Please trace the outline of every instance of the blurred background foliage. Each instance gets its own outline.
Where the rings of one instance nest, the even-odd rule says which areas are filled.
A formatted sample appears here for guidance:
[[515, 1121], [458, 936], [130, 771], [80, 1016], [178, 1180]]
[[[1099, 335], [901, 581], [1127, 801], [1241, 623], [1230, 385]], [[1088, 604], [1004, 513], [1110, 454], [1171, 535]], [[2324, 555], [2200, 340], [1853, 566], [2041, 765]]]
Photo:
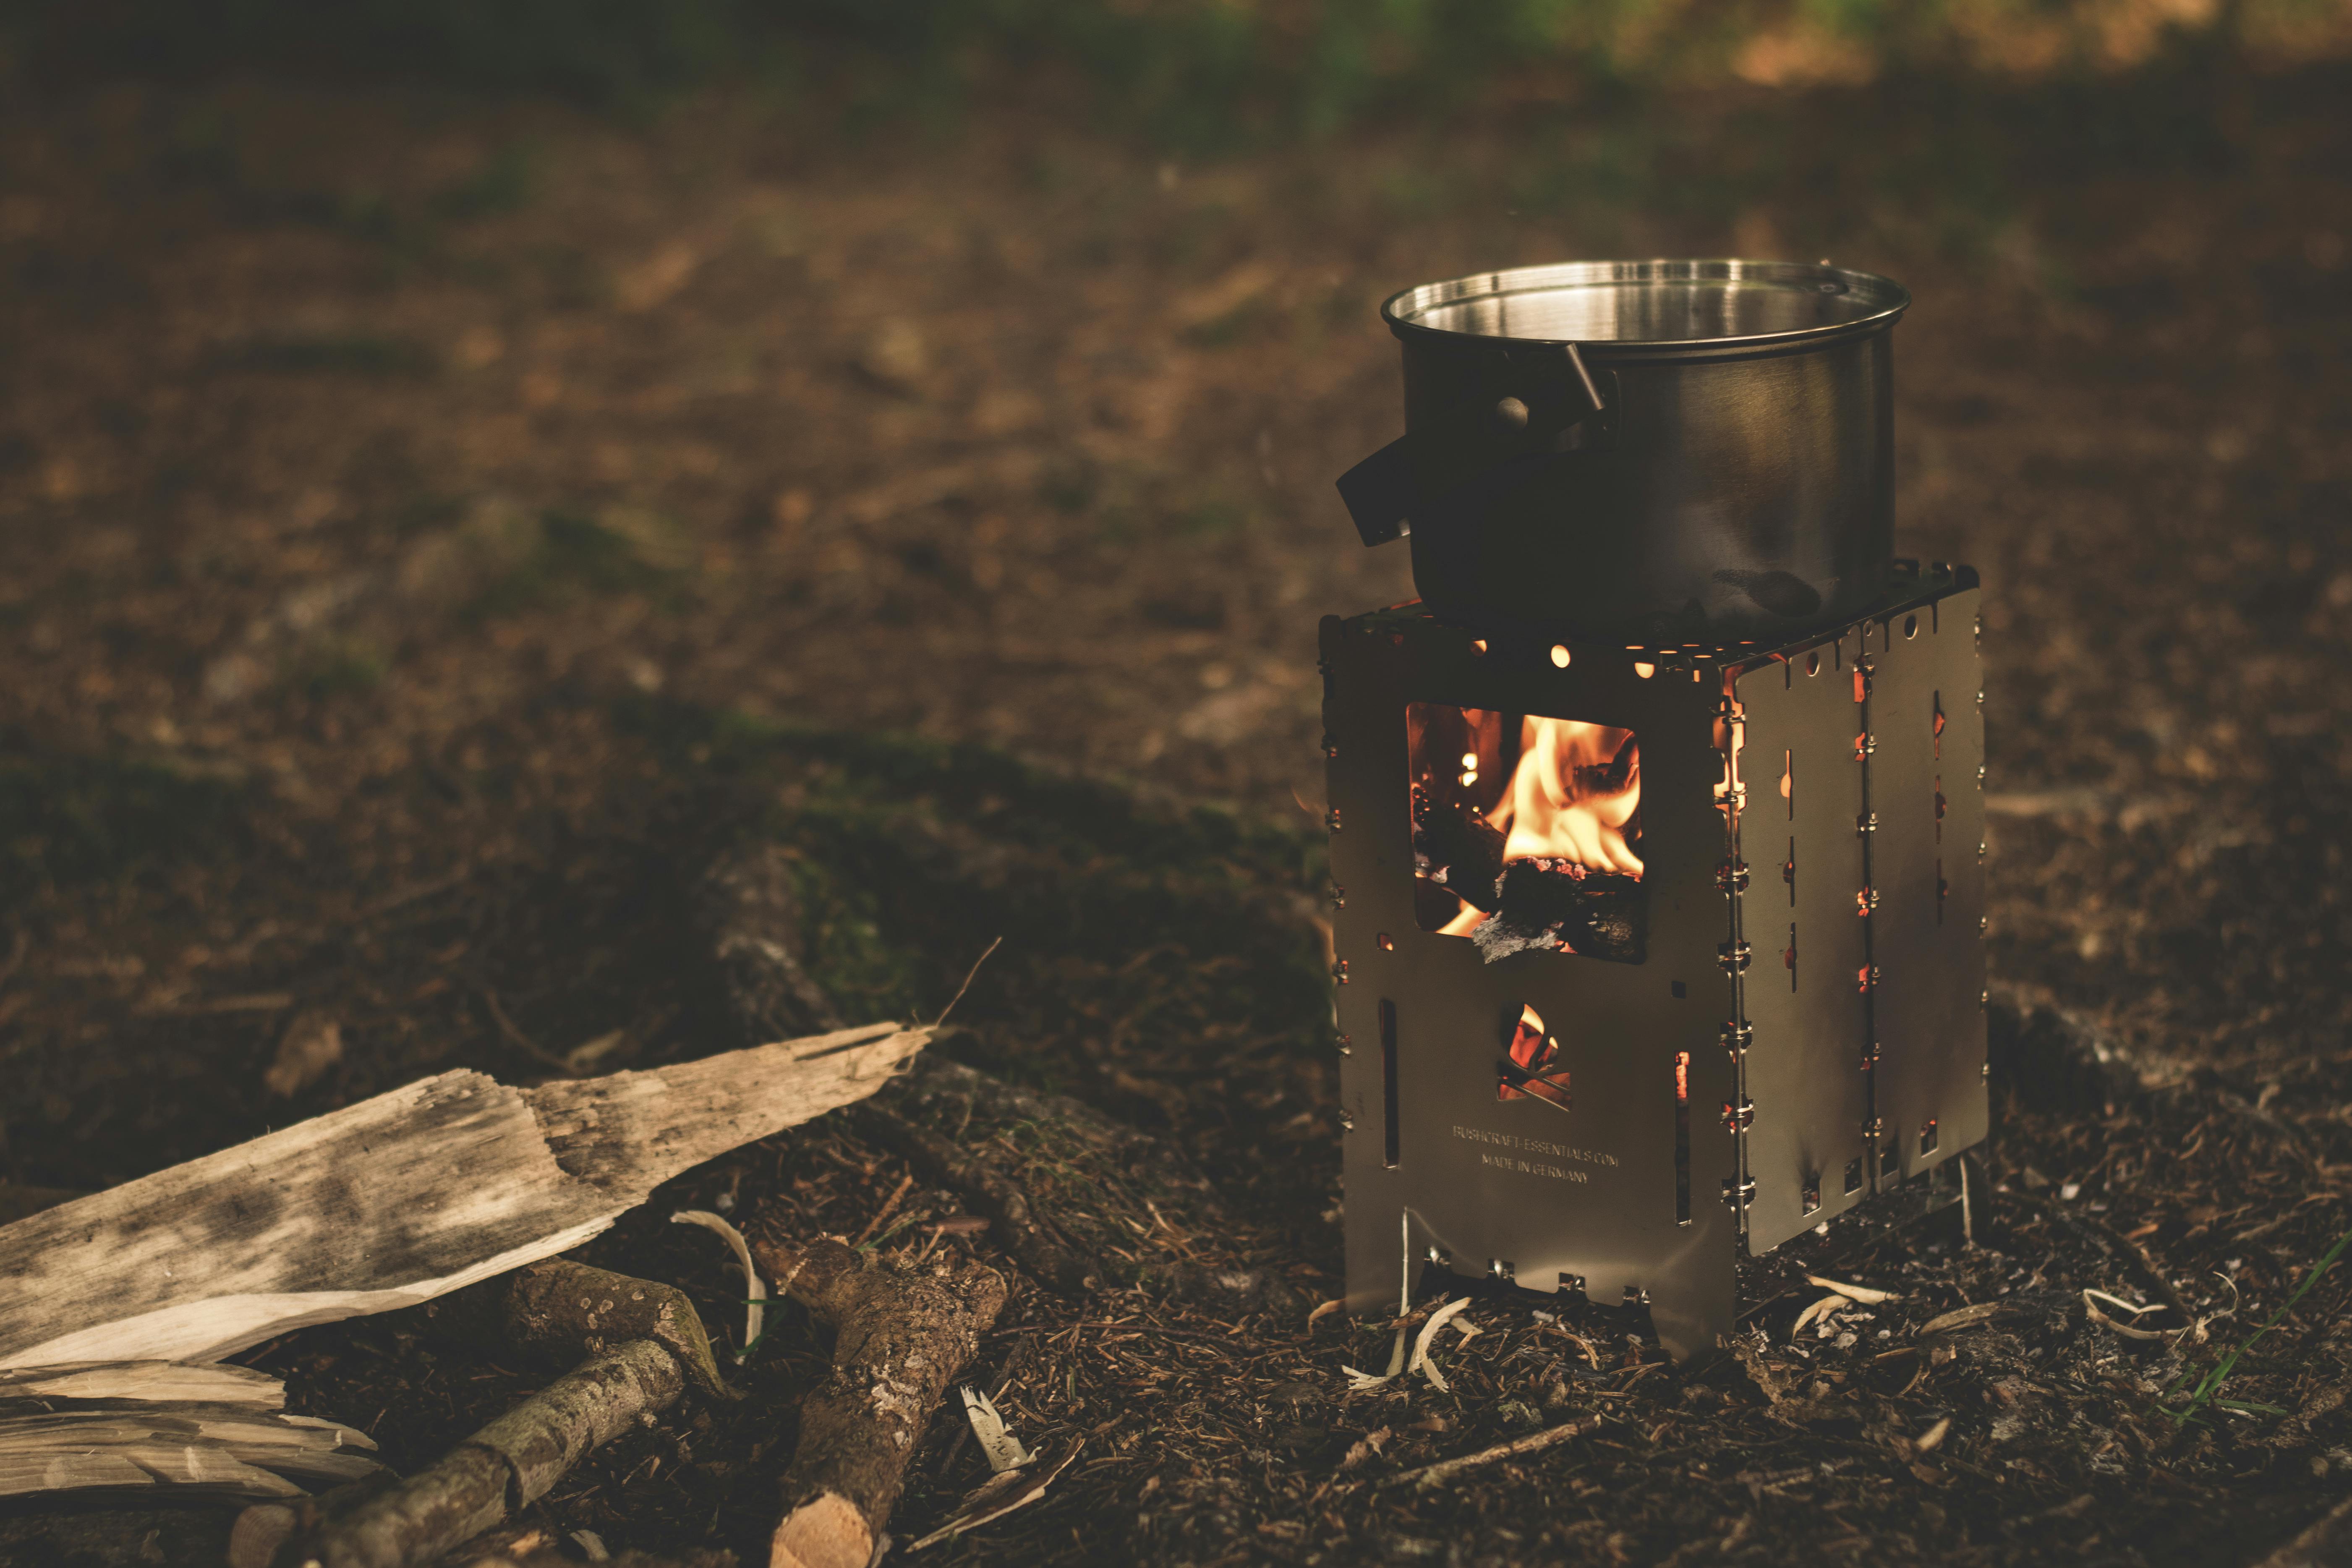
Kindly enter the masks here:
[[822, 95], [944, 110], [1008, 77], [1056, 79], [1070, 96], [1171, 145], [1202, 151], [1335, 132], [1408, 103], [1418, 109], [1578, 102], [1640, 88], [1851, 86], [1929, 77], [2001, 86], [2101, 83], [2134, 74], [2161, 80], [2352, 55], [2352, 3], [2342, 0], [0, 0], [6, 68], [20, 84], [126, 71], [183, 75], [260, 67], [428, 79], [485, 89], [550, 91], [604, 107], [640, 110], [697, 86], [747, 81], [782, 95]]

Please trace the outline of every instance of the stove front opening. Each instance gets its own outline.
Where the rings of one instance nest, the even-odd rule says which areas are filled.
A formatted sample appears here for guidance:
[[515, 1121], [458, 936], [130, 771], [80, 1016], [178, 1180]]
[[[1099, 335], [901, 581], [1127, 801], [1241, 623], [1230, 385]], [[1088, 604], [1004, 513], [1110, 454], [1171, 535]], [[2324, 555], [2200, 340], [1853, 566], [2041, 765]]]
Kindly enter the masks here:
[[1489, 963], [1522, 951], [1556, 951], [1626, 963], [1643, 962], [1647, 933], [1641, 852], [1639, 745], [1632, 730], [1570, 720], [1413, 701], [1407, 706], [1416, 917], [1423, 930], [1471, 940]]

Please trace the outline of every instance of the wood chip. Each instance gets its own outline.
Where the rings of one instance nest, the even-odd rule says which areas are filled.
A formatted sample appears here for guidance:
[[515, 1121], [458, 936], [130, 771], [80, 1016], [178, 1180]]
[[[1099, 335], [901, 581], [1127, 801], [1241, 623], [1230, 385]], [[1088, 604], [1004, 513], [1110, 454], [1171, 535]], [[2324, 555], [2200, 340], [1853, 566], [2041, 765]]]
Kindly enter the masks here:
[[1867, 1305], [1874, 1305], [1899, 1299], [1897, 1293], [1848, 1283], [1822, 1277], [1807, 1275], [1807, 1282], [1816, 1287], [1832, 1291], [1853, 1301]]
[[1918, 1331], [1923, 1334], [1948, 1332], [1981, 1324], [1996, 1315], [2001, 1309], [2001, 1302], [1989, 1301], [1966, 1306], [1940, 1315], [1922, 1325]]

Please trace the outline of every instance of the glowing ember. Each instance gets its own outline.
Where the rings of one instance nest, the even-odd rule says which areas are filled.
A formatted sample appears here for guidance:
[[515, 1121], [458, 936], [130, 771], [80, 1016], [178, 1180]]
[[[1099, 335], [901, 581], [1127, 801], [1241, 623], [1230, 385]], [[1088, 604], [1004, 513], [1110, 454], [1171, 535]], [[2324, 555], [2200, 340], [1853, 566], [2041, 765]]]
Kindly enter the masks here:
[[1570, 1109], [1570, 1072], [1558, 1067], [1559, 1041], [1548, 1033], [1543, 1020], [1531, 1005], [1523, 1005], [1516, 1021], [1507, 1024], [1509, 1034], [1506, 1048], [1508, 1059], [1517, 1071], [1506, 1070], [1497, 1082], [1497, 1100], [1505, 1101], [1524, 1098], [1538, 1099], [1562, 1110]]

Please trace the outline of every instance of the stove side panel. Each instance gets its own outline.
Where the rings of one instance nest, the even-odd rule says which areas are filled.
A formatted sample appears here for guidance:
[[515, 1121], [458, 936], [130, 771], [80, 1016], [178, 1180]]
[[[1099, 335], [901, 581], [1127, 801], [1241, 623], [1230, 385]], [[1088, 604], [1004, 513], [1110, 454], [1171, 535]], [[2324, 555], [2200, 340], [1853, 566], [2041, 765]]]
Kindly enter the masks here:
[[[1372, 617], [1325, 626], [1333, 874], [1345, 900], [1334, 912], [1335, 963], [1347, 966], [1336, 996], [1341, 1035], [1349, 1300], [1359, 1311], [1395, 1308], [1426, 1260], [1464, 1278], [1507, 1276], [1523, 1289], [1574, 1288], [1606, 1304], [1646, 1295], [1660, 1338], [1679, 1357], [1709, 1348], [1731, 1325], [1736, 1217], [1718, 1199], [1734, 1155], [1717, 1110], [1732, 1094], [1729, 1065], [1717, 1037], [1727, 985], [1717, 958], [1727, 919], [1714, 873], [1725, 839], [1714, 805], [1713, 684], [1636, 674], [1632, 653], [1580, 649], [1571, 666], [1475, 656], [1467, 633], [1424, 623], [1395, 628]], [[1633, 729], [1641, 737], [1648, 950], [1640, 964], [1533, 952], [1488, 965], [1470, 941], [1420, 930], [1413, 916], [1405, 704], [1409, 700], [1580, 719]], [[1497, 1019], [1533, 1005], [1558, 1037], [1572, 1090], [1570, 1107], [1496, 1096]], [[1678, 1062], [1688, 1100], [1677, 1101]]]
[[1354, 1313], [1396, 1312], [1410, 1305], [1409, 1289], [1418, 1267], [1405, 1257], [1412, 1241], [1402, 1223], [1412, 1170], [1402, 1159], [1403, 1109], [1397, 1097], [1401, 1043], [1394, 1038], [1398, 974], [1381, 972], [1378, 933], [1411, 931], [1414, 926], [1406, 732], [1402, 719], [1404, 652], [1387, 638], [1364, 636], [1360, 623], [1327, 616], [1320, 630], [1334, 955], [1335, 1046], [1339, 1055], [1348, 1310]]
[[1981, 1142], [1987, 1132], [1982, 748], [1977, 637], [1979, 592], [1971, 587], [1885, 618], [1868, 637], [1874, 668], [1869, 703], [1871, 809], [1876, 818], [1871, 868], [1878, 903], [1873, 918], [1882, 1185], [1924, 1171]]
[[1752, 1037], [1745, 1065], [1753, 1121], [1746, 1134], [1748, 1176], [1755, 1184], [1748, 1211], [1748, 1252], [1753, 1257], [1832, 1217], [1867, 1195], [1868, 999], [1860, 988], [1870, 937], [1856, 898], [1865, 880], [1860, 820], [1865, 809], [1862, 760], [1855, 752], [1863, 715], [1853, 692], [1861, 634], [1853, 631], [1740, 676], [1737, 691], [1745, 714], [1741, 770], [1747, 797], [1740, 819], [1740, 852], [1750, 879], [1740, 901], [1743, 932], [1753, 952], [1742, 996]]

